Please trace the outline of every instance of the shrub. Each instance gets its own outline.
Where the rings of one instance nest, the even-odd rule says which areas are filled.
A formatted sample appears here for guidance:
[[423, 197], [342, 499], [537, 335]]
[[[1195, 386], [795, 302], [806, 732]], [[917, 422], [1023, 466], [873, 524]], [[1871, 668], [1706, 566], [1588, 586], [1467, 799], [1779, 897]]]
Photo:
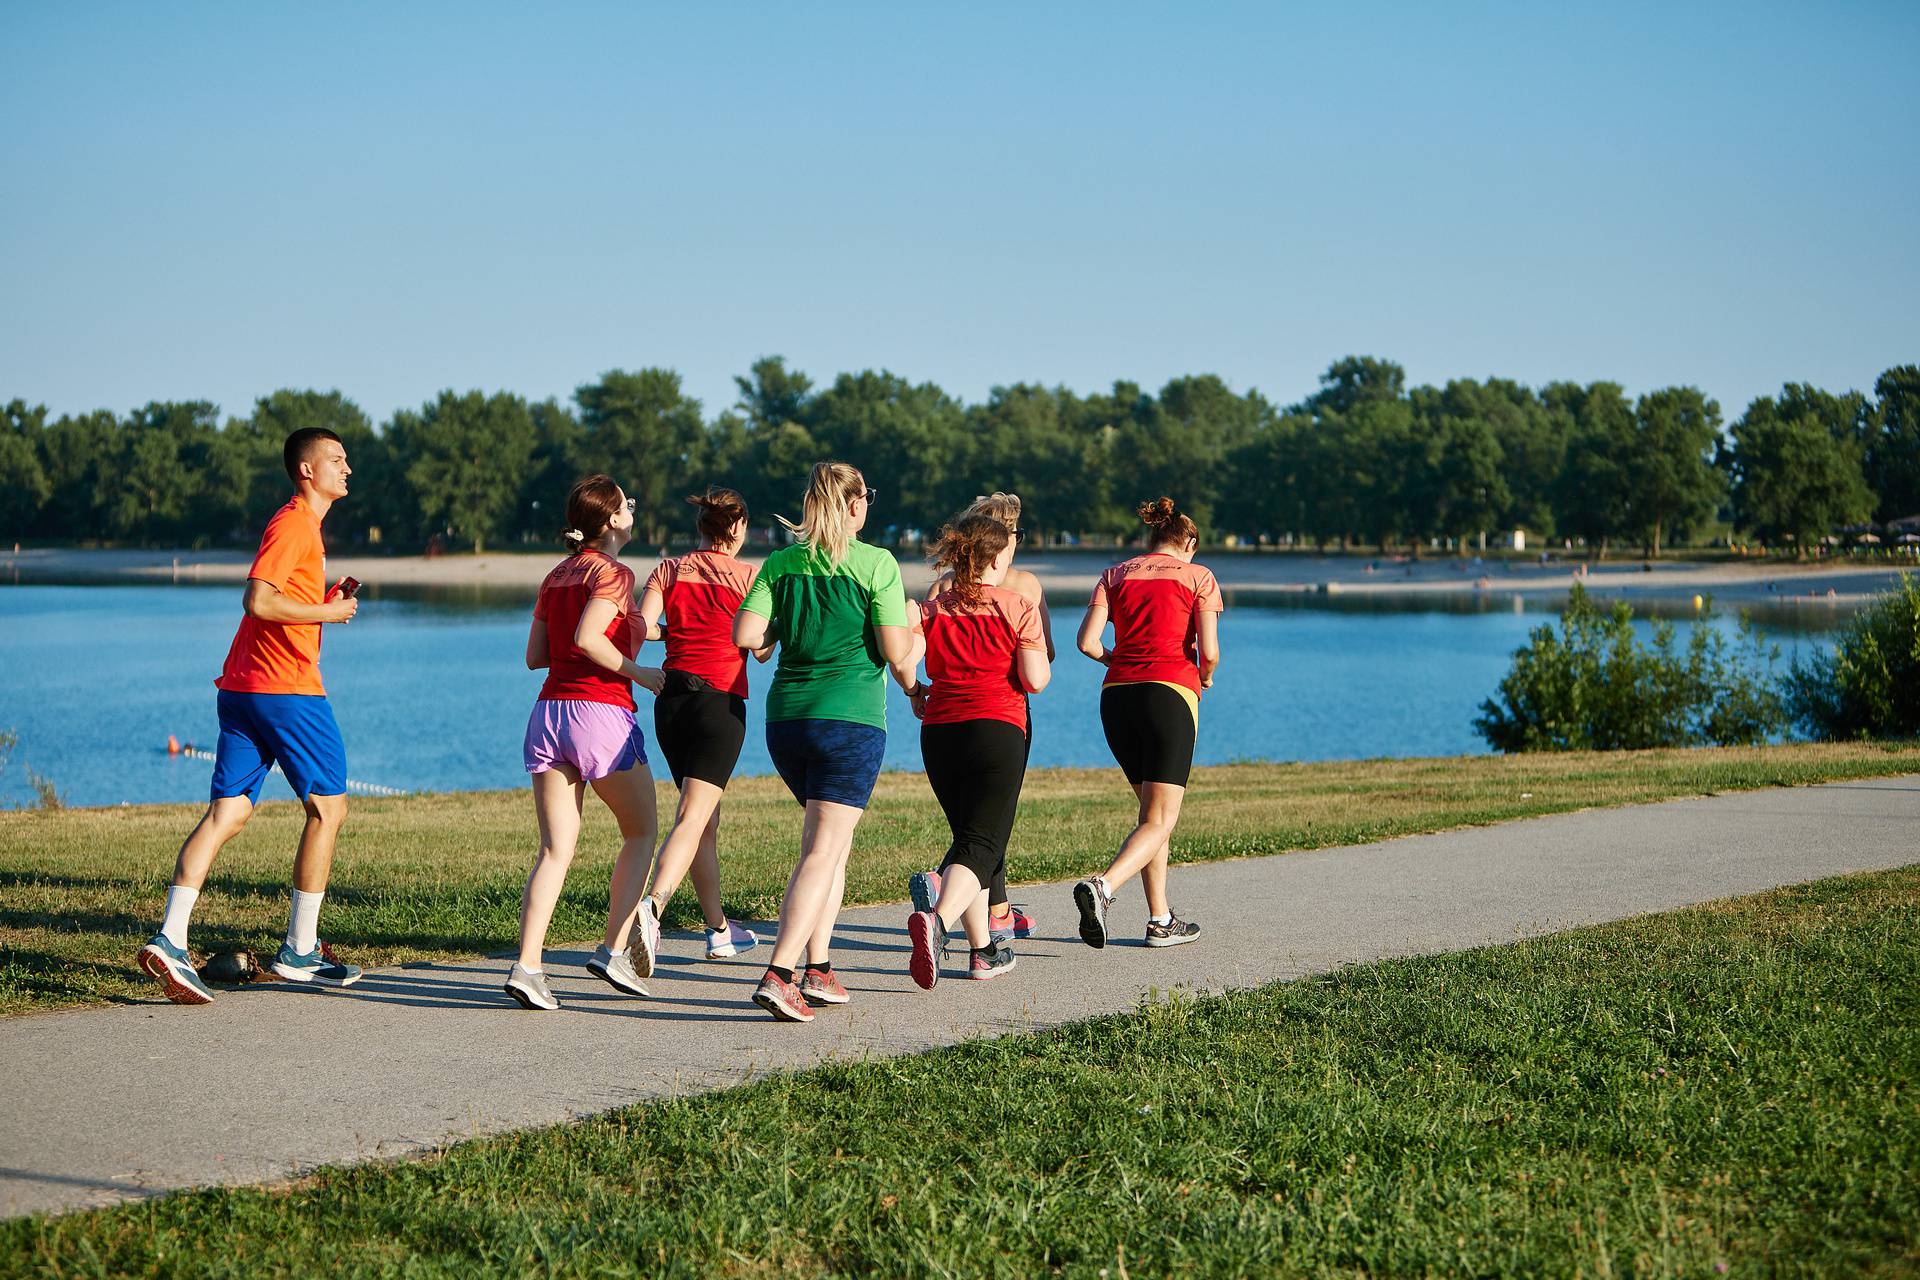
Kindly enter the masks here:
[[1795, 724], [1816, 739], [1920, 736], [1920, 581], [1904, 573], [1894, 589], [1859, 614], [1843, 629], [1832, 651], [1797, 663], [1784, 680], [1787, 707]]
[[1695, 622], [1684, 650], [1679, 649], [1672, 623], [1656, 622], [1651, 643], [1642, 643], [1634, 633], [1632, 607], [1620, 601], [1604, 614], [1577, 583], [1555, 629], [1550, 625], [1535, 629], [1499, 686], [1497, 698], [1484, 701], [1473, 728], [1494, 748], [1506, 752], [1550, 750], [1613, 750], [1702, 745], [1742, 745], [1762, 742], [1786, 725], [1784, 706], [1769, 677], [1775, 651], [1760, 644], [1743, 614], [1736, 642], [1703, 618]]

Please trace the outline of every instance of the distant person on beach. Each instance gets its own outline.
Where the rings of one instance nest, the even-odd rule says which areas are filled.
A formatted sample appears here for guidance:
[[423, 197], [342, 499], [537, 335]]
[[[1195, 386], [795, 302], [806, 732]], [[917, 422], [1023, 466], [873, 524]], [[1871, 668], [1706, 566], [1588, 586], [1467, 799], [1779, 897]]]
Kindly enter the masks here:
[[341, 438], [325, 428], [305, 428], [286, 437], [282, 462], [297, 492], [268, 522], [246, 580], [241, 621], [216, 684], [219, 727], [209, 807], [179, 851], [160, 929], [140, 950], [137, 962], [175, 1004], [209, 1004], [214, 997], [194, 968], [188, 949], [189, 919], [216, 855], [247, 824], [267, 773], [276, 763], [307, 811], [295, 858], [288, 930], [270, 968], [286, 981], [344, 987], [360, 979], [361, 969], [339, 961], [318, 937], [318, 917], [347, 803], [346, 750], [318, 671], [322, 624], [347, 624], [358, 610], [351, 583], [328, 590], [321, 525], [334, 503], [346, 497], [351, 470]]
[[1009, 971], [1015, 964], [1010, 919], [998, 936], [990, 930], [989, 886], [1005, 883], [1006, 853], [1027, 765], [1029, 714], [1026, 695], [1044, 690], [1051, 674], [1039, 607], [1005, 585], [1016, 542], [1006, 524], [987, 514], [967, 514], [940, 532], [931, 554], [934, 567], [947, 570], [944, 588], [918, 608], [929, 680], [910, 690], [921, 722], [922, 754], [929, 783], [949, 823], [952, 841], [936, 874], [937, 899], [923, 906], [918, 892], [908, 924], [911, 977], [926, 990], [936, 985], [951, 929], [962, 923], [970, 950], [968, 977], [984, 981]]
[[[1103, 875], [1078, 882], [1073, 891], [1082, 939], [1094, 948], [1104, 947], [1109, 935], [1107, 915], [1115, 894], [1133, 875], [1141, 873], [1149, 912], [1145, 942], [1151, 948], [1193, 942], [1199, 927], [1173, 915], [1167, 888], [1170, 837], [1178, 821], [1196, 742], [1200, 693], [1211, 686], [1220, 660], [1218, 618], [1225, 605], [1214, 574], [1193, 562], [1198, 543], [1196, 523], [1165, 496], [1137, 508], [1152, 540], [1150, 552], [1109, 568], [1099, 580], [1078, 633], [1080, 651], [1107, 667], [1101, 698], [1101, 718], [1108, 744], [1139, 801], [1137, 823]], [[1115, 627], [1113, 647], [1102, 644], [1109, 618]]]
[[[721, 801], [738, 760], [746, 735], [747, 652], [732, 642], [735, 617], [754, 576], [754, 567], [737, 558], [749, 524], [745, 500], [733, 489], [711, 488], [686, 500], [698, 509], [699, 546], [684, 556], [661, 561], [641, 594], [640, 614], [648, 640], [665, 640], [664, 687], [655, 702], [656, 737], [681, 796], [674, 824], [658, 852], [650, 895], [641, 901], [643, 945], [658, 945], [660, 906], [670, 902], [690, 868], [705, 920], [708, 959], [729, 958], [757, 946], [757, 935], [724, 916], [719, 886], [717, 839]], [[772, 655], [771, 643], [754, 653], [763, 663]]]
[[[662, 670], [635, 664], [643, 632], [633, 603], [634, 573], [617, 559], [633, 532], [635, 504], [609, 476], [593, 475], [576, 482], [568, 496], [562, 541], [569, 553], [546, 577], [539, 589], [526, 651], [527, 669], [549, 671], [528, 721], [523, 747], [524, 768], [531, 775], [541, 844], [523, 893], [519, 953], [504, 987], [526, 1009], [557, 1010], [542, 964], [545, 937], [578, 842], [585, 791], [589, 786], [614, 815], [623, 841], [612, 874], [609, 915], [603, 941], [586, 963], [586, 969], [626, 995], [647, 996], [651, 965], [636, 967], [629, 942], [649, 871], [657, 828], [655, 791], [631, 687], [636, 682], [657, 695], [665, 684]], [[658, 943], [649, 940], [641, 954], [651, 958]]]
[[783, 899], [772, 960], [752, 999], [781, 1021], [812, 1021], [810, 1002], [845, 1005], [850, 998], [832, 970], [831, 947], [854, 831], [871, 797], [886, 748], [885, 675], [888, 668], [903, 689], [912, 687], [921, 649], [910, 628], [898, 564], [890, 553], [858, 540], [876, 495], [856, 468], [837, 461], [813, 466], [799, 524], [780, 520], [800, 540], [770, 555], [748, 591], [734, 625], [734, 643], [756, 651], [777, 640], [780, 655], [767, 700], [766, 741], [772, 761], [794, 798], [805, 807], [800, 854]]
[[[1005, 875], [1004, 858], [997, 868], [989, 888], [989, 928], [996, 942], [1031, 937], [1035, 923], [1025, 908], [1011, 905]], [[984, 514], [1000, 522], [1011, 534], [1014, 556], [1025, 537], [1022, 525], [1023, 502], [1017, 494], [997, 491], [977, 498], [958, 518]], [[1050, 614], [1039, 580], [1032, 572], [1009, 566], [999, 586], [1026, 598], [1037, 610], [1047, 661], [1050, 665], [1055, 657]], [[938, 870], [918, 872], [909, 878], [909, 896], [916, 910], [930, 911], [941, 892]], [[925, 597], [930, 602], [951, 587], [955, 577], [951, 571], [939, 575]], [[1026, 744], [1030, 758], [1032, 732], [1030, 715], [1027, 722]], [[921, 699], [916, 701], [916, 712], [922, 711]]]

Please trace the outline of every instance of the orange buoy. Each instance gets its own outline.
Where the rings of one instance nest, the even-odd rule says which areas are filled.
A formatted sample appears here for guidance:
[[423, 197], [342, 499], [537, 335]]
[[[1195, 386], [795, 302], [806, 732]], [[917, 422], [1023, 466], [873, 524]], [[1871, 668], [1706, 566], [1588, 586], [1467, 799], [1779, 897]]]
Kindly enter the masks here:
[[176, 736], [169, 734], [167, 741], [166, 748], [169, 755], [176, 755], [180, 754], [182, 750], [181, 745]]

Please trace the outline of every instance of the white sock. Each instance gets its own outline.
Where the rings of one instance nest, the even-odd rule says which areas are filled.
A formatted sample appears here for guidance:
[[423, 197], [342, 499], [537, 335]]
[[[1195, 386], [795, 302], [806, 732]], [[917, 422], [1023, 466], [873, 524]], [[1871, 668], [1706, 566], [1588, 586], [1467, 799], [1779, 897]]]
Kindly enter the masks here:
[[163, 922], [159, 931], [173, 945], [185, 951], [187, 945], [188, 927], [190, 916], [199, 895], [199, 890], [182, 886], [172, 886], [168, 891]]
[[308, 955], [317, 948], [317, 924], [319, 912], [325, 895], [324, 891], [310, 893], [295, 889], [292, 893], [290, 918], [286, 940], [287, 945], [297, 954]]
[[1163, 926], [1171, 924], [1173, 917], [1171, 912], [1164, 915], [1158, 915], [1150, 916], [1150, 923]]
[[1114, 893], [1108, 883], [1103, 876], [1096, 876], [1094, 880], [1102, 895], [1110, 901], [1114, 898]]
[[543, 973], [543, 968], [540, 966], [527, 966], [521, 963], [520, 968], [529, 975], [539, 975]]

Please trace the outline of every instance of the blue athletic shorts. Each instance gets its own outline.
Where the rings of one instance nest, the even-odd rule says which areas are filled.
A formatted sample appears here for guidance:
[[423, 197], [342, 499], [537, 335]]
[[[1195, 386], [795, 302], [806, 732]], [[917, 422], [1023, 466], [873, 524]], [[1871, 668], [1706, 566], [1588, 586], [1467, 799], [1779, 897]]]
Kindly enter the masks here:
[[878, 727], [831, 719], [809, 719], [772, 722], [766, 724], [766, 741], [774, 765], [798, 803], [817, 800], [865, 809], [870, 800], [884, 756], [886, 731]]
[[244, 796], [255, 802], [270, 767], [277, 762], [296, 795], [304, 802], [311, 795], [335, 796], [346, 792], [346, 761], [343, 740], [326, 696], [252, 693], [220, 690], [217, 700], [220, 729], [211, 788], [212, 799]]

